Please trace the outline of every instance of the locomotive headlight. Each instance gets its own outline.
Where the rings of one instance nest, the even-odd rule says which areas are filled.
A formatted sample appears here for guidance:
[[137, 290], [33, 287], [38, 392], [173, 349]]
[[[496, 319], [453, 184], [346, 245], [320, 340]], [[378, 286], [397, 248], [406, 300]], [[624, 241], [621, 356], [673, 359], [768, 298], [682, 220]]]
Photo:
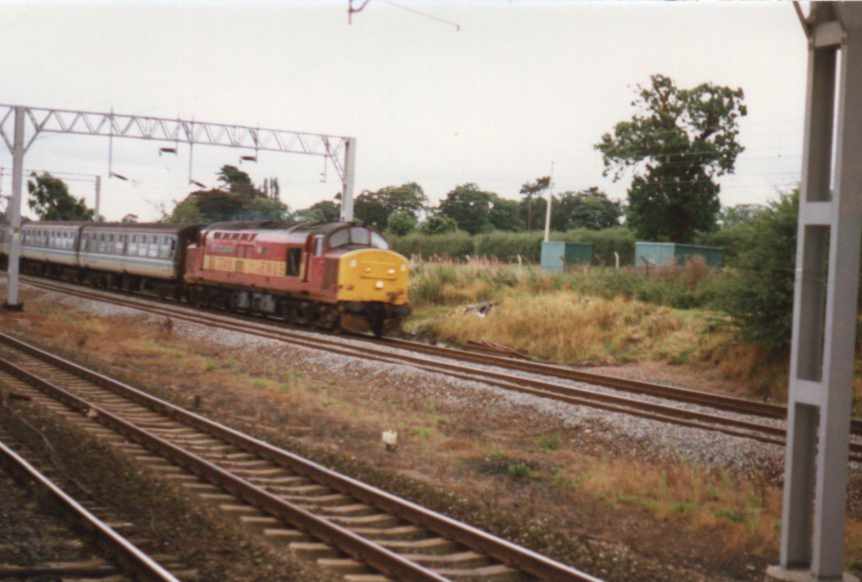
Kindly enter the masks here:
[[390, 268], [389, 270], [388, 268], [388, 274], [393, 275], [397, 272], [396, 271], [394, 268]]
[[356, 259], [354, 259], [350, 261], [349, 266], [352, 268], [356, 268], [358, 264]]
[[384, 285], [383, 281], [377, 281], [375, 285], [376, 289], [383, 289]]

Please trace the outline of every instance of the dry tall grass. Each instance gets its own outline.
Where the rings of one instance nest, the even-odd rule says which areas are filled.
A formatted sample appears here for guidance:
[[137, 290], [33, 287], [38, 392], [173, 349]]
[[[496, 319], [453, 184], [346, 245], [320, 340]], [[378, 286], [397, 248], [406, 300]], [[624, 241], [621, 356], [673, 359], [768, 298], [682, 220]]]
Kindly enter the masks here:
[[647, 510], [660, 520], [674, 520], [694, 528], [712, 531], [716, 537], [716, 550], [727, 552], [764, 553], [775, 547], [781, 510], [781, 489], [765, 482], [682, 464], [663, 463], [657, 466], [634, 462], [630, 459], [597, 459], [583, 473], [579, 485], [582, 490], [611, 504]]
[[697, 323], [686, 319], [670, 309], [622, 299], [606, 299], [582, 296], [568, 292], [557, 291], [542, 294], [507, 296], [485, 318], [457, 309], [446, 317], [434, 320], [428, 326], [438, 338], [454, 342], [493, 341], [548, 360], [571, 363], [602, 363], [628, 361], [636, 357], [676, 352], [673, 346], [690, 346], [698, 333]]

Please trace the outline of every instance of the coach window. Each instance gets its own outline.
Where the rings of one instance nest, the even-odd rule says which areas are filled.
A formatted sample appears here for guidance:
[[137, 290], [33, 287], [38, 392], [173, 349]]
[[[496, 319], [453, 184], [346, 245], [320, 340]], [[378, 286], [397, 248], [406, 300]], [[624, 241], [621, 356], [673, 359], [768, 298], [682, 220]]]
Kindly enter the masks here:
[[287, 276], [299, 276], [301, 269], [302, 248], [291, 248], [288, 251], [287, 259], [288, 257], [287, 272]]

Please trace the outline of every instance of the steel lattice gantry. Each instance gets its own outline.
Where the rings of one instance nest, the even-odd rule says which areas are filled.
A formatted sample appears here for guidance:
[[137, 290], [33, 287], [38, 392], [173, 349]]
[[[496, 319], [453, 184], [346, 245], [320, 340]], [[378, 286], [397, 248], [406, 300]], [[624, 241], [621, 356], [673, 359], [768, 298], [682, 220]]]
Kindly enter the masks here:
[[18, 105], [0, 104], [0, 136], [12, 153], [12, 193], [7, 215], [12, 233], [9, 247], [8, 285], [6, 306], [13, 309], [20, 308], [18, 297], [18, 281], [20, 246], [20, 220], [24, 155], [40, 133], [54, 133], [136, 139], [165, 142], [238, 148], [248, 150], [317, 156], [332, 163], [342, 183], [341, 218], [346, 221], [353, 220], [353, 198], [356, 146], [356, 138], [285, 130], [138, 115], [45, 108]]
[[786, 457], [780, 559], [780, 567], [770, 568], [769, 577], [776, 580], [839, 581], [843, 576], [845, 515], [858, 294], [860, 242], [862, 235], [862, 3], [812, 3], [811, 13], [801, 19], [808, 39], [808, 63], [804, 147], [799, 212]]

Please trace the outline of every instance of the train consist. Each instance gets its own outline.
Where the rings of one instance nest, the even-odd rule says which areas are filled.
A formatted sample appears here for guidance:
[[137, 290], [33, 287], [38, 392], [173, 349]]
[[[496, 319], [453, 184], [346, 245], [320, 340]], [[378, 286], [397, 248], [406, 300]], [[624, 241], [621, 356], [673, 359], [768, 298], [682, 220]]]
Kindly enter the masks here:
[[[279, 317], [288, 321], [328, 329], [347, 327], [369, 329], [378, 336], [398, 325], [408, 313], [408, 262], [403, 256], [390, 250], [384, 238], [372, 230], [349, 222], [288, 225], [274, 222], [230, 222], [199, 226], [57, 222], [30, 222], [21, 227], [21, 273], [71, 280], [97, 287], [170, 297], [199, 306]], [[0, 260], [4, 268], [8, 259], [9, 231], [0, 229]]]

